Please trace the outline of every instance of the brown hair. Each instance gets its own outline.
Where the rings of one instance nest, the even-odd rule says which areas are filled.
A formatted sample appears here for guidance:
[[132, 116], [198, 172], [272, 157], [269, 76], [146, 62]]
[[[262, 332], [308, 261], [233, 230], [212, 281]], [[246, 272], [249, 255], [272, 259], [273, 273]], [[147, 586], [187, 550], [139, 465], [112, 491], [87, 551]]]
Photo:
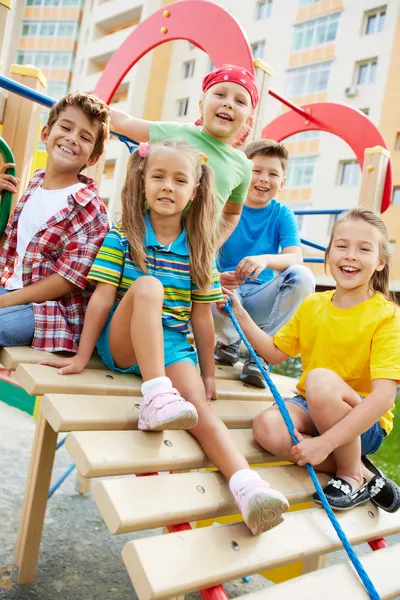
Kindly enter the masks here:
[[143, 244], [145, 229], [145, 222], [146, 202], [144, 188], [144, 179], [150, 157], [160, 148], [169, 148], [191, 157], [196, 180], [198, 184], [196, 188], [195, 196], [182, 215], [182, 225], [186, 232], [190, 253], [191, 266], [190, 271], [193, 282], [202, 290], [207, 290], [211, 282], [212, 266], [215, 254], [216, 220], [216, 201], [213, 191], [213, 176], [209, 167], [205, 164], [201, 166], [201, 156], [194, 148], [184, 141], [174, 140], [166, 140], [151, 145], [146, 157], [141, 157], [138, 150], [132, 153], [128, 162], [126, 180], [122, 192], [122, 211], [121, 226], [128, 240], [133, 261], [147, 274], [147, 268]]
[[336, 228], [341, 223], [354, 220], [360, 220], [377, 228], [380, 233], [379, 258], [385, 262], [384, 268], [379, 271], [375, 271], [370, 280], [370, 286], [373, 291], [382, 293], [388, 300], [396, 302], [395, 296], [389, 290], [389, 284], [390, 252], [387, 228], [379, 216], [369, 209], [363, 206], [359, 206], [344, 213], [340, 216], [333, 227], [331, 235], [325, 254], [325, 267], [332, 244]]
[[261, 155], [264, 156], [275, 157], [280, 160], [283, 171], [284, 173], [286, 171], [287, 163], [289, 158], [289, 154], [287, 149], [283, 144], [271, 139], [262, 139], [249, 144], [245, 149], [245, 153], [248, 159], [252, 159], [253, 157]]
[[91, 123], [97, 125], [98, 132], [92, 153], [90, 157], [98, 159], [105, 149], [106, 143], [109, 136], [110, 122], [110, 110], [109, 106], [95, 95], [90, 93], [75, 92], [67, 95], [60, 99], [52, 106], [47, 123], [49, 132], [64, 110], [70, 107], [74, 107], [80, 109], [85, 115]]

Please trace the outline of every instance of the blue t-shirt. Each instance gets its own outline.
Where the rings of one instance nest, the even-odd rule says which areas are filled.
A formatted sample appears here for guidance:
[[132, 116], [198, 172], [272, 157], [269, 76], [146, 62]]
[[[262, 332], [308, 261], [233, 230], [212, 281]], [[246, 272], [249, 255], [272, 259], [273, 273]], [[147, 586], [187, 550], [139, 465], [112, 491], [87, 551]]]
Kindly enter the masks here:
[[[239, 223], [229, 238], [221, 248], [218, 255], [218, 267], [220, 272], [235, 270], [239, 262], [246, 256], [255, 256], [265, 254], [277, 254], [288, 246], [301, 246], [297, 221], [292, 210], [273, 199], [266, 207], [258, 209], [244, 205]], [[274, 271], [268, 268], [263, 270], [255, 282], [264, 283], [274, 278]]]

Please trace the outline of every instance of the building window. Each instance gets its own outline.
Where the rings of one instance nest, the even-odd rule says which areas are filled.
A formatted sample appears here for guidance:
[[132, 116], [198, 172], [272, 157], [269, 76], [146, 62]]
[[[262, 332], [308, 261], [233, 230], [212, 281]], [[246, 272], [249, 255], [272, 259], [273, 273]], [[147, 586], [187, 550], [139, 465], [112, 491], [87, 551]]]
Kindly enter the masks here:
[[32, 64], [39, 68], [60, 68], [71, 69], [73, 54], [65, 52], [40, 52], [20, 51], [17, 55], [17, 64]]
[[286, 177], [286, 188], [311, 187], [313, 183], [314, 174], [317, 157], [315, 156], [308, 156], [304, 157], [294, 157], [289, 159]]
[[195, 65], [195, 60], [188, 60], [190, 61], [185, 61], [183, 64], [183, 75], [185, 79], [193, 77], [194, 73]]
[[30, 22], [22, 22], [21, 36], [44, 37], [73, 38], [75, 38], [77, 30], [77, 23], [74, 21], [45, 21], [37, 22], [34, 21]]
[[256, 20], [262, 20], [270, 17], [271, 16], [272, 6], [272, 0], [260, 0], [257, 2], [256, 9]]
[[366, 36], [367, 35], [378, 33], [382, 31], [384, 27], [384, 25], [386, 14], [386, 7], [376, 10], [374, 12], [366, 13], [365, 18], [365, 28], [364, 32]]
[[64, 82], [54, 81], [49, 81], [46, 90], [46, 94], [47, 94], [52, 98], [53, 98], [57, 100], [67, 94], [68, 88], [68, 84]]
[[287, 72], [285, 90], [285, 96], [292, 97], [301, 96], [306, 94], [315, 93], [327, 90], [328, 86], [331, 65], [332, 61], [330, 61], [307, 65], [303, 67], [290, 70]]
[[301, 5], [299, 6], [304, 6], [316, 3], [317, 2], [322, 1], [320, 0], [300, 0], [299, 4]]
[[320, 137], [321, 131], [317, 130], [308, 130], [310, 131], [301, 132], [285, 139], [285, 143], [290, 142], [295, 142], [309, 140], [316, 140], [320, 139]]
[[377, 65], [377, 59], [375, 58], [364, 62], [357, 64], [357, 84], [360, 85], [369, 84], [373, 84], [375, 81]]
[[264, 59], [265, 53], [265, 40], [263, 41], [256, 42], [252, 44], [251, 43], [251, 48], [254, 60], [255, 58]]
[[332, 42], [336, 39], [340, 16], [340, 12], [334, 14], [304, 22], [294, 27], [294, 34], [293, 49], [297, 51], [315, 46]]
[[396, 187], [393, 189], [392, 204], [395, 205], [400, 205], [400, 187]]
[[189, 98], [185, 98], [177, 100], [177, 116], [180, 117], [186, 116], [188, 112]]
[[353, 186], [358, 185], [360, 178], [360, 166], [356, 160], [349, 161], [340, 161], [339, 165], [338, 184], [342, 186]]
[[62, 6], [81, 7], [82, 3], [82, 0], [25, 0], [25, 6], [38, 6], [55, 7]]
[[397, 133], [395, 149], [396, 151], [400, 151], [400, 133]]

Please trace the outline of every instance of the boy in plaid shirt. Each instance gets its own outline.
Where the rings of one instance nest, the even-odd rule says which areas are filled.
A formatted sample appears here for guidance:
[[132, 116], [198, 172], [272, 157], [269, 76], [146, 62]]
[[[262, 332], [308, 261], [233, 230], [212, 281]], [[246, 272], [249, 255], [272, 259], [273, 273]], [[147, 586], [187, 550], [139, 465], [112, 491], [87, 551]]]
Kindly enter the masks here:
[[[94, 180], [80, 174], [83, 168], [94, 165], [104, 150], [109, 131], [109, 107], [94, 95], [82, 93], [73, 93], [59, 100], [51, 109], [48, 122], [42, 129], [41, 138], [46, 147], [48, 155], [46, 169], [36, 171], [10, 219], [5, 232], [5, 239], [0, 258], [0, 346], [30, 345], [38, 350], [77, 352], [89, 292], [86, 276], [109, 228], [108, 216]], [[4, 176], [0, 180], [0, 192], [7, 182]]]

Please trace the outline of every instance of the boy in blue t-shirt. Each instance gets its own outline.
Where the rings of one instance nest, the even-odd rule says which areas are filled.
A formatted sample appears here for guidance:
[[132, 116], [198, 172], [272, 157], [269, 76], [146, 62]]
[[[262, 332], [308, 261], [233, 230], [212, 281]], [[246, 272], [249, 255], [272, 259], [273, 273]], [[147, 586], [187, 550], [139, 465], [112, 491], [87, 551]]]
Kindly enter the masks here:
[[[235, 291], [240, 301], [255, 322], [269, 335], [274, 335], [292, 316], [305, 297], [314, 292], [315, 284], [311, 271], [301, 264], [303, 259], [298, 227], [293, 211], [278, 202], [275, 198], [284, 185], [288, 153], [284, 145], [271, 140], [259, 140], [249, 145], [245, 151], [248, 158], [253, 161], [252, 179], [239, 224], [219, 251], [218, 264], [222, 286]], [[215, 359], [220, 364], [234, 365], [239, 360], [239, 349], [241, 341], [229, 317], [222, 316], [217, 310], [213, 309], [217, 341], [215, 349]], [[256, 364], [248, 354], [240, 377], [243, 381], [262, 387], [266, 385]]]

